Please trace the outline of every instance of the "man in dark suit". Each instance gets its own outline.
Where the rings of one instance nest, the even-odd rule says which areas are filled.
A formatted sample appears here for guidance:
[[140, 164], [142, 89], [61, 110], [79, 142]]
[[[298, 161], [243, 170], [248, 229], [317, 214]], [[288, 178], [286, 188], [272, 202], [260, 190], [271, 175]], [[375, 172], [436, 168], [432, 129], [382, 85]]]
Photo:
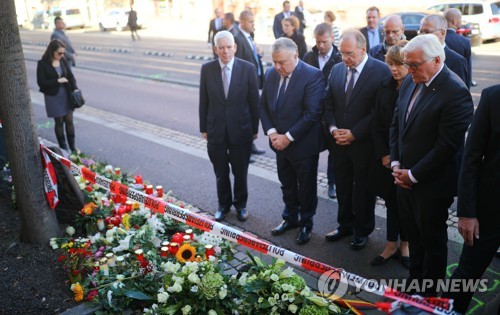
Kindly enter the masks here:
[[366, 10], [366, 16], [367, 26], [360, 29], [360, 31], [364, 36], [366, 40], [366, 51], [369, 52], [371, 48], [383, 42], [384, 40], [384, 34], [382, 30], [379, 26], [380, 12], [378, 8], [374, 6], [371, 7]]
[[295, 13], [290, 11], [290, 2], [288, 1], [284, 1], [283, 4], [283, 11], [275, 15], [274, 20], [273, 27], [273, 31], [275, 38], [275, 39], [280, 38], [283, 33], [282, 24], [282, 20], [293, 15], [295, 15]]
[[232, 33], [234, 33], [234, 28], [237, 27], [238, 27], [239, 23], [237, 25], [235, 22], [234, 14], [232, 13], [225, 13], [224, 16], [223, 21], [223, 25], [224, 29]]
[[[217, 190], [219, 206], [215, 216], [216, 221], [221, 221], [234, 205], [237, 211], [237, 218], [241, 221], [245, 221], [248, 216], [246, 205], [248, 197], [247, 182], [247, 175], [252, 142], [257, 137], [258, 129], [258, 108], [259, 90], [254, 68], [249, 62], [233, 57], [237, 48], [232, 34], [227, 31], [221, 31], [215, 35], [215, 50], [218, 55], [219, 59], [203, 65], [201, 71], [199, 112], [200, 124], [200, 131], [207, 142], [208, 154], [213, 165], [217, 181]], [[231, 185], [229, 175], [229, 164], [234, 176], [234, 198], [231, 190]]]
[[313, 226], [313, 217], [316, 211], [317, 203], [317, 173], [319, 153], [322, 149], [324, 140], [321, 121], [321, 101], [325, 87], [321, 71], [306, 64], [298, 59], [298, 46], [289, 38], [279, 38], [272, 46], [272, 58], [275, 66], [267, 71], [265, 82], [259, 105], [259, 112], [264, 132], [268, 135], [271, 149], [276, 152], [277, 168], [278, 176], [282, 186], [283, 198], [285, 206], [282, 216], [284, 221], [270, 232], [274, 235], [280, 235], [292, 228], [299, 227], [296, 243], [300, 245], [307, 243], [310, 239]]
[[[326, 23], [321, 23], [316, 26], [314, 33], [316, 44], [312, 49], [312, 50], [305, 54], [303, 61], [308, 64], [321, 70], [323, 74], [325, 82], [327, 83], [332, 69], [335, 64], [342, 62], [338, 49], [334, 44], [334, 34], [331, 25]], [[331, 150], [331, 146], [327, 146], [329, 149], [327, 172], [328, 186], [328, 195], [331, 199], [336, 198], [335, 179], [333, 161], [333, 153]], [[326, 141], [332, 141], [330, 136]]]
[[300, 25], [299, 26], [298, 32], [299, 34], [303, 34], [304, 30], [306, 27], [306, 22], [304, 12], [304, 6], [303, 1], [299, 1], [299, 5], [295, 7], [295, 15], [299, 20]]
[[467, 60], [468, 70], [469, 79], [471, 80], [470, 85], [474, 86], [475, 84], [472, 80], [471, 43], [469, 39], [456, 33], [456, 30], [461, 27], [461, 22], [462, 18], [461, 11], [455, 8], [451, 8], [444, 11], [444, 16], [447, 22], [448, 27], [446, 32], [445, 41], [446, 45], [452, 50], [456, 52]]
[[361, 249], [366, 245], [369, 234], [374, 230], [375, 218], [374, 210], [375, 204], [375, 195], [370, 191], [368, 178], [369, 168], [374, 158], [374, 147], [371, 132], [371, 117], [378, 90], [387, 83], [391, 75], [388, 66], [366, 54], [366, 40], [359, 30], [348, 30], [343, 33], [340, 43], [340, 51], [343, 63], [336, 64], [333, 68], [328, 84], [327, 94], [324, 103], [324, 116], [326, 125], [334, 141], [332, 147], [335, 161], [334, 165], [337, 189], [337, 196], [339, 207], [337, 220], [339, 224], [337, 229], [327, 234], [325, 238], [328, 241], [336, 241], [355, 233], [350, 245], [352, 249]]
[[[410, 253], [410, 280], [419, 282], [419, 294], [426, 296], [436, 296], [437, 280], [444, 279], [447, 263], [447, 228], [448, 210], [456, 193], [460, 149], [463, 145], [465, 133], [473, 115], [473, 104], [471, 95], [463, 81], [444, 64], [445, 52], [436, 36], [429, 34], [415, 37], [403, 48], [404, 62], [408, 67], [410, 75], [402, 83], [390, 132], [391, 167], [398, 189], [398, 202], [401, 225], [408, 237]], [[426, 284], [427, 279], [433, 280], [430, 285]]]
[[[458, 189], [458, 205], [457, 216], [459, 217], [458, 228], [465, 241], [458, 266], [450, 279], [465, 279], [469, 281], [478, 281], [490, 263], [500, 245], [500, 210], [498, 206], [498, 187], [500, 187], [500, 108], [498, 101], [500, 97], [500, 85], [496, 85], [483, 90], [480, 102], [474, 116], [468, 134], [462, 161]], [[474, 292], [460, 287], [460, 289], [446, 294], [446, 297], [454, 299], [454, 310], [461, 313], [465, 314]]]
[[383, 29], [385, 36], [385, 38], [383, 42], [373, 47], [369, 51], [370, 56], [383, 62], [385, 62], [385, 56], [390, 47], [394, 45], [399, 41], [405, 39], [404, 30], [405, 30], [404, 25], [400, 16], [398, 15], [390, 15], [385, 20]]
[[207, 43], [211, 44], [214, 49], [213, 54], [214, 54], [214, 58], [217, 58], [217, 54], [215, 51], [214, 37], [217, 33], [218, 32], [224, 29], [223, 22], [223, 17], [219, 8], [216, 8], [214, 12], [215, 14], [215, 18], [211, 20], [209, 24], [208, 39]]
[[436, 14], [432, 14], [424, 17], [421, 21], [420, 29], [418, 34], [432, 34], [436, 35], [439, 41], [444, 48], [445, 56], [444, 62], [448, 68], [458, 75], [470, 89], [470, 81], [468, 71], [468, 67], [467, 62], [464, 57], [461, 56], [446, 46], [445, 42], [447, 23], [445, 18], [441, 15]]

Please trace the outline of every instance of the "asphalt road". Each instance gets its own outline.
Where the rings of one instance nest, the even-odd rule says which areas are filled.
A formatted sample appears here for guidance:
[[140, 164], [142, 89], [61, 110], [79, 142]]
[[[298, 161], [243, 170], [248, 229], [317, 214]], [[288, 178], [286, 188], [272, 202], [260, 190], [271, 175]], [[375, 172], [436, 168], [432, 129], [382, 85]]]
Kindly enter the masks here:
[[[141, 174], [155, 184], [162, 185], [175, 196], [205, 211], [214, 213], [217, 206], [214, 173], [205, 151], [188, 143], [182, 143], [165, 136], [167, 129], [178, 134], [176, 139], [191, 139], [198, 136], [198, 73], [203, 60], [185, 59], [189, 55], [210, 56], [210, 50], [203, 41], [186, 41], [144, 37], [140, 42], [131, 42], [128, 37], [96, 32], [88, 33], [68, 32], [79, 53], [75, 75], [87, 101], [87, 106], [75, 114], [77, 145], [83, 152], [137, 174]], [[294, 243], [295, 231], [278, 237], [270, 235], [270, 230], [281, 221], [280, 214], [283, 207], [280, 188], [276, 174], [255, 166], [249, 174], [249, 220], [243, 224], [237, 221], [234, 211], [226, 218], [228, 222], [281, 246], [309, 257], [369, 278], [379, 279], [392, 278], [405, 278], [408, 272], [395, 260], [382, 267], [371, 267], [369, 263], [383, 248], [385, 241], [385, 227], [384, 210], [380, 207], [375, 230], [370, 237], [369, 245], [361, 251], [350, 250], [348, 238], [334, 244], [324, 242], [324, 235], [336, 227], [337, 202], [320, 197], [311, 243], [301, 247]], [[40, 136], [54, 141], [53, 122], [46, 117], [41, 94], [36, 83], [36, 63], [46, 46], [36, 44], [47, 40], [49, 33], [43, 32], [22, 31], [28, 79], [33, 101], [33, 108]], [[499, 82], [500, 66], [499, 60], [500, 42], [480, 46], [475, 51], [473, 66], [474, 79], [480, 84], [471, 90], [477, 105], [481, 89]], [[481, 314], [486, 309], [481, 303], [498, 302], [500, 261], [496, 258], [485, 275], [490, 279], [491, 291], [478, 295], [476, 314]], [[450, 272], [454, 267], [461, 250], [461, 243], [449, 241], [449, 254]], [[168, 57], [145, 55], [147, 51], [172, 52], [174, 56]], [[267, 148], [267, 139], [260, 133], [257, 145]], [[325, 153], [323, 153], [319, 171], [326, 172]], [[111, 49], [129, 49], [129, 53], [114, 53]], [[85, 46], [102, 48], [96, 51], [80, 49]], [[188, 82], [182, 85], [166, 82]], [[269, 148], [266, 157], [273, 158]], [[320, 196], [324, 196], [326, 192], [320, 191]]]

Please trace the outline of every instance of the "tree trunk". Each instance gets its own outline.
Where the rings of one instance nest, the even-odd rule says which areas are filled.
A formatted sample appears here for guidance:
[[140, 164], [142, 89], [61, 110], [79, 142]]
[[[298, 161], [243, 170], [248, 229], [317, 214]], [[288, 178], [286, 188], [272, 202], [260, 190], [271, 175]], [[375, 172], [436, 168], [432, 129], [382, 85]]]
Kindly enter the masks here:
[[43, 177], [43, 170], [37, 132], [36, 133], [34, 115], [32, 110], [26, 71], [20, 36], [17, 24], [14, 0], [2, 0], [2, 8], [0, 12], [0, 116], [3, 122], [4, 132], [16, 194], [16, 200], [20, 210], [22, 223], [21, 234], [21, 240], [27, 242], [35, 244], [48, 244], [49, 238], [59, 235], [59, 228], [55, 212], [49, 207], [45, 197]]

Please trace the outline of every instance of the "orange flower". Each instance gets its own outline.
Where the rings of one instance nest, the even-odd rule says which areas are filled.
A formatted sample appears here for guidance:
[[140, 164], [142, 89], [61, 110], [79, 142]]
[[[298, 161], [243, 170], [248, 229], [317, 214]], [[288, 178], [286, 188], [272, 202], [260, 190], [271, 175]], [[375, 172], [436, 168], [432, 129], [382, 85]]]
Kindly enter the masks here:
[[71, 291], [75, 292], [74, 293], [74, 298], [76, 302], [79, 302], [83, 300], [84, 298], [84, 292], [82, 286], [78, 283], [71, 285]]
[[86, 215], [91, 215], [96, 208], [98, 208], [98, 207], [95, 203], [91, 202], [85, 204], [82, 210]]

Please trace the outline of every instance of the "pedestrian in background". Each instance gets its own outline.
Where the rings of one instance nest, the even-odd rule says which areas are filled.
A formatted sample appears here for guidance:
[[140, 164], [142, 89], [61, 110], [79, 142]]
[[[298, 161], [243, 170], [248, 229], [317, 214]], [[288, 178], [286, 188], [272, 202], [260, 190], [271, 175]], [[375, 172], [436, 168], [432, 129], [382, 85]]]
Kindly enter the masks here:
[[214, 19], [210, 20], [208, 34], [208, 44], [211, 44], [214, 50], [213, 52], [214, 56], [214, 59], [218, 57], [216, 52], [215, 51], [214, 36], [220, 31], [224, 29], [223, 22], [223, 16], [221, 10], [217, 7], [214, 11], [215, 16]]
[[291, 39], [297, 45], [298, 49], [298, 57], [302, 60], [307, 51], [307, 47], [304, 36], [298, 33], [299, 27], [299, 22], [298, 18], [294, 16], [287, 17], [282, 20], [282, 25], [283, 33], [280, 37], [285, 37]]
[[[215, 50], [219, 58], [203, 65], [201, 71], [199, 106], [200, 132], [207, 141], [208, 154], [216, 175], [218, 202], [218, 209], [215, 215], [216, 221], [221, 221], [230, 210], [232, 205], [236, 207], [238, 221], [246, 221], [248, 214], [246, 207], [248, 196], [247, 180], [248, 168], [252, 144], [258, 133], [258, 113], [259, 89], [254, 66], [250, 63], [234, 57], [237, 48], [232, 34], [227, 31], [220, 31], [214, 36]], [[230, 173], [230, 166], [234, 177], [234, 195], [231, 188]]]
[[381, 28], [379, 27], [380, 11], [377, 7], [373, 6], [368, 8], [366, 12], [366, 16], [367, 26], [360, 29], [360, 32], [365, 36], [366, 40], [366, 51], [369, 52], [371, 48], [383, 42], [384, 40], [384, 34]]
[[[386, 225], [386, 237], [387, 241], [384, 250], [371, 261], [371, 265], [376, 266], [384, 264], [391, 258], [395, 259], [399, 258], [401, 263], [405, 268], [409, 269], [409, 252], [408, 243], [404, 231], [401, 227], [397, 202], [397, 191], [390, 165], [389, 133], [401, 84], [408, 74], [408, 70], [403, 61], [403, 56], [402, 49], [407, 43], [406, 39], [391, 46], [385, 54], [385, 61], [391, 71], [392, 77], [389, 82], [378, 91], [372, 117], [372, 130], [375, 152], [375, 158], [372, 165], [369, 178], [371, 182], [372, 190], [376, 195], [384, 199], [387, 212]], [[389, 36], [386, 32], [386, 41]], [[398, 250], [398, 240], [402, 241], [400, 242]]]
[[284, 1], [282, 5], [283, 7], [283, 11], [275, 15], [273, 25], [273, 32], [275, 39], [280, 38], [283, 32], [282, 25], [281, 21], [285, 18], [295, 15], [295, 13], [291, 11], [290, 1]]
[[298, 32], [299, 34], [303, 34], [306, 27], [306, 22], [304, 12], [304, 5], [303, 1], [299, 1], [299, 3], [295, 8], [295, 15], [298, 19], [300, 24], [299, 27]]
[[133, 7], [131, 5], [128, 17], [128, 21], [127, 24], [130, 30], [132, 39], [135, 41], [134, 32], [138, 40], [140, 40], [140, 37], [137, 32], [138, 27], [137, 20], [137, 13], [134, 9], [133, 11]]
[[55, 122], [55, 133], [60, 149], [68, 150], [68, 144], [71, 151], [73, 152], [77, 151], [75, 144], [75, 130], [73, 120], [73, 108], [70, 102], [70, 96], [71, 92], [78, 89], [74, 76], [67, 62], [63, 56], [65, 53], [65, 46], [63, 42], [58, 40], [52, 40], [49, 44], [41, 60], [38, 61], [37, 68], [37, 82], [44, 97], [47, 116], [53, 118]]
[[64, 56], [66, 60], [69, 67], [76, 66], [75, 58], [77, 54], [64, 30], [65, 30], [65, 24], [63, 20], [60, 16], [56, 16], [54, 20], [55, 28], [51, 36], [51, 41], [55, 39], [59, 40], [64, 44], [65, 48], [65, 52]]
[[324, 142], [321, 120], [321, 102], [325, 87], [323, 76], [320, 70], [310, 66], [298, 59], [298, 52], [297, 45], [291, 40], [287, 38], [279, 38], [272, 46], [272, 59], [275, 66], [267, 71], [266, 78], [259, 105], [259, 113], [263, 128], [269, 139], [270, 148], [276, 153], [277, 169], [285, 205], [282, 215], [283, 221], [271, 231], [271, 235], [280, 235], [293, 228], [300, 227], [295, 242], [300, 245], [305, 244], [310, 240], [313, 226], [313, 218], [315, 214], [318, 200], [317, 195], [317, 176], [319, 153], [323, 150]]
[[325, 11], [324, 16], [324, 22], [330, 25], [331, 25], [332, 30], [333, 32], [334, 40], [333, 44], [338, 48], [339, 46], [340, 40], [342, 33], [340, 28], [335, 24], [336, 18], [335, 14], [331, 11], [327, 10], [329, 11]]
[[399, 15], [390, 15], [385, 19], [383, 30], [385, 35], [385, 39], [382, 43], [371, 48], [369, 52], [370, 56], [381, 61], [386, 62], [386, 54], [390, 47], [391, 47], [400, 41], [406, 39], [404, 32], [405, 28], [401, 18]]

